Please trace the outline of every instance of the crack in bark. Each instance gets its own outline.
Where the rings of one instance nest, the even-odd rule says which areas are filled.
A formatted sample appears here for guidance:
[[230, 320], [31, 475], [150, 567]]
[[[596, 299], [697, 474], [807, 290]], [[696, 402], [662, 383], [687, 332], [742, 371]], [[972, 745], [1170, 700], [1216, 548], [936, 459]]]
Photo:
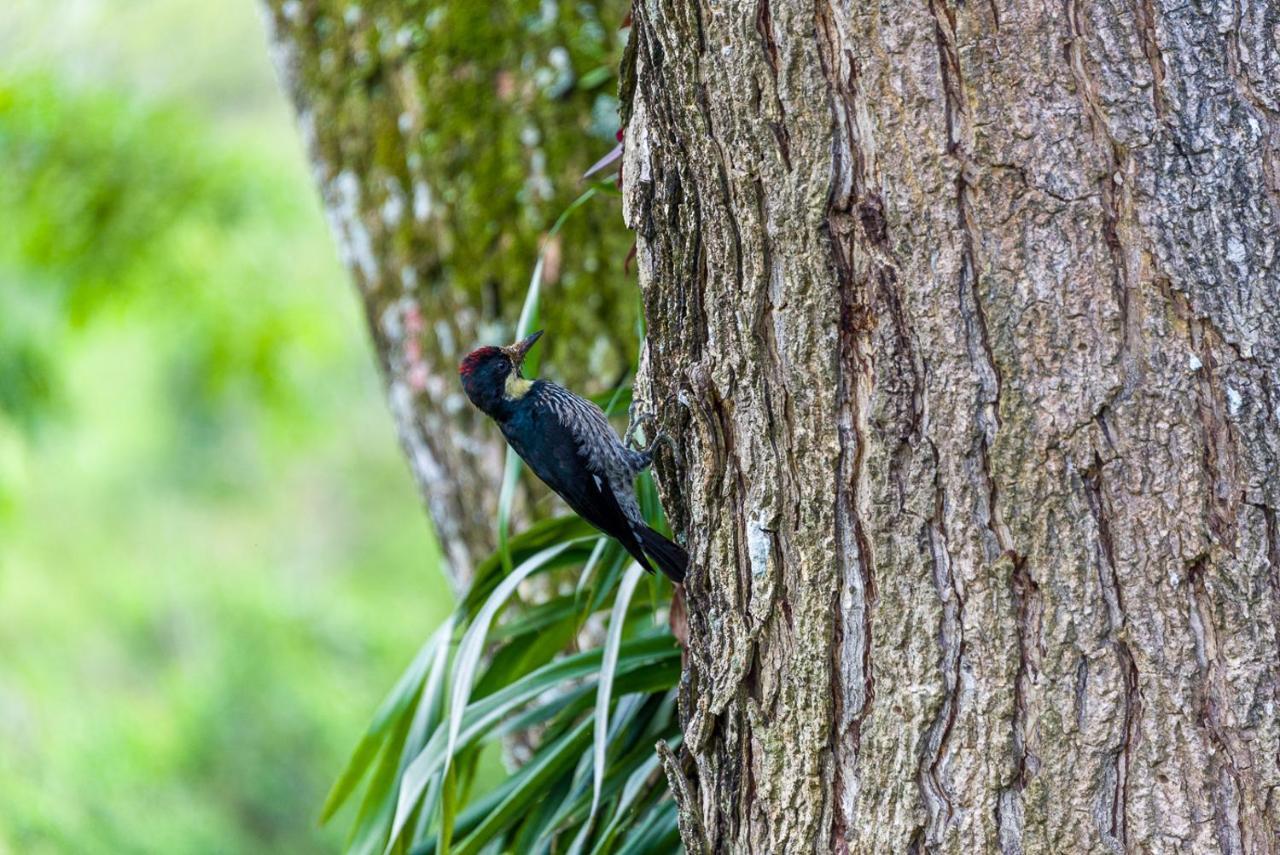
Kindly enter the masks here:
[[[866, 187], [865, 161], [852, 128], [858, 94], [853, 59], [842, 46], [841, 35], [829, 7], [820, 2], [816, 8], [815, 30], [823, 73], [830, 86], [832, 175], [825, 220], [839, 302], [837, 393], [839, 449], [836, 467], [835, 523], [840, 565], [839, 583], [833, 591], [833, 651], [832, 688], [837, 726], [831, 736], [833, 786], [837, 795], [831, 811], [832, 845], [844, 848], [852, 805], [845, 803], [845, 768], [856, 774], [856, 765], [843, 757], [842, 743], [847, 739], [854, 758], [860, 753], [863, 727], [875, 700], [872, 611], [877, 595], [873, 551], [859, 510], [867, 491], [868, 404], [874, 380], [869, 332], [873, 324], [870, 280], [859, 277], [852, 259], [859, 227], [868, 225], [859, 203]], [[855, 652], [861, 652], [856, 671], [842, 663], [846, 640], [842, 613], [857, 611]], [[855, 689], [846, 689], [842, 681], [846, 673], [862, 683]], [[850, 595], [847, 603], [841, 593], [847, 583]], [[845, 709], [845, 696], [852, 700], [851, 708]], [[850, 569], [847, 556], [852, 556], [856, 566]]]
[[1167, 112], [1167, 106], [1163, 90], [1166, 73], [1164, 58], [1156, 34], [1156, 12], [1152, 0], [1133, 0], [1135, 20], [1144, 55], [1148, 62], [1152, 75], [1152, 103], [1157, 119], [1163, 119]]
[[[705, 86], [700, 83], [695, 85], [695, 101], [706, 124], [706, 133], [717, 154], [717, 173], [722, 197], [728, 204], [732, 204], [734, 198], [726, 167], [727, 161], [723, 146], [714, 128], [710, 106], [707, 99]], [[727, 211], [723, 221], [729, 226], [733, 241], [733, 252], [736, 269], [737, 283], [744, 283], [743, 267], [742, 237], [737, 218]]]
[[[947, 543], [947, 534], [944, 516], [945, 490], [935, 473], [935, 496], [933, 517], [925, 526], [922, 534], [932, 559], [934, 583], [942, 604], [942, 613], [939, 623], [939, 668], [943, 675], [944, 693], [937, 715], [926, 733], [919, 768], [918, 783], [926, 815], [923, 839], [928, 847], [940, 844], [943, 831], [954, 813], [951, 794], [943, 780], [941, 767], [958, 714], [960, 681], [965, 644], [963, 621], [964, 601], [952, 565]], [[940, 463], [937, 448], [933, 447], [935, 462]]]
[[778, 48], [774, 30], [770, 0], [757, 0], [755, 23], [756, 31], [760, 37], [762, 51], [766, 61], [773, 86], [774, 102], [781, 118], [777, 121], [768, 121], [767, 124], [773, 134], [787, 171], [791, 171], [792, 167], [790, 156], [790, 135], [787, 125], [787, 111], [781, 99], [778, 76]]
[[1223, 397], [1222, 384], [1213, 382], [1218, 364], [1213, 345], [1224, 341], [1208, 321], [1195, 319], [1189, 302], [1185, 296], [1174, 292], [1174, 311], [1186, 320], [1189, 346], [1193, 353], [1198, 353], [1199, 365], [1196, 371], [1196, 401], [1202, 444], [1202, 466], [1208, 490], [1204, 491], [1205, 516], [1210, 534], [1217, 543], [1227, 543], [1231, 541], [1239, 496], [1230, 485], [1237, 483], [1233, 428], [1227, 416], [1227, 403]]
[[[866, 421], [866, 400], [872, 380], [869, 359], [862, 351], [865, 346], [857, 321], [858, 309], [855, 303], [853, 273], [841, 248], [841, 241], [833, 233], [831, 243], [839, 283], [840, 307], [839, 361], [837, 400], [839, 404], [838, 431], [840, 436], [835, 504], [836, 535], [840, 556], [840, 580], [853, 579], [853, 607], [860, 610], [861, 690], [852, 696], [861, 702], [852, 709], [844, 709], [840, 662], [844, 648], [844, 631], [840, 618], [833, 621], [833, 650], [837, 659], [832, 674], [837, 728], [833, 728], [832, 738], [837, 744], [847, 732], [855, 757], [860, 748], [862, 723], [869, 714], [875, 695], [875, 681], [872, 663], [872, 607], [876, 598], [873, 556], [858, 509], [864, 492], [865, 461], [868, 432]], [[833, 840], [843, 841], [847, 820], [840, 805], [833, 812]], [[840, 584], [833, 590], [833, 613], [839, 615], [844, 607]], [[836, 764], [836, 792], [842, 792], [841, 764]], [[854, 556], [857, 572], [849, 573], [846, 556]]]
[[1109, 826], [1098, 831], [1117, 842], [1122, 850], [1128, 851], [1127, 815], [1129, 792], [1129, 771], [1132, 753], [1138, 734], [1138, 726], [1141, 710], [1141, 698], [1138, 690], [1139, 674], [1132, 651], [1127, 640], [1127, 622], [1115, 560], [1115, 546], [1106, 506], [1102, 476], [1103, 462], [1095, 452], [1093, 463], [1083, 476], [1086, 498], [1098, 535], [1097, 573], [1108, 617], [1107, 639], [1116, 654], [1124, 684], [1122, 707], [1123, 724], [1121, 741], [1114, 751], [1113, 771], [1114, 783], [1109, 814]]
[[1197, 688], [1200, 705], [1200, 723], [1207, 731], [1215, 750], [1212, 760], [1220, 776], [1225, 776], [1234, 791], [1234, 804], [1227, 803], [1221, 791], [1213, 800], [1219, 840], [1224, 852], [1235, 854], [1249, 851], [1249, 835], [1243, 821], [1246, 794], [1238, 761], [1221, 714], [1222, 707], [1230, 705], [1224, 699], [1223, 668], [1212, 611], [1212, 602], [1206, 589], [1205, 578], [1209, 565], [1208, 558], [1203, 556], [1190, 563], [1186, 570], [1189, 605], [1189, 621], [1195, 645], [1201, 680]]
[[[1098, 85], [1088, 70], [1085, 44], [1088, 38], [1087, 23], [1081, 0], [1067, 0], [1066, 7], [1068, 28], [1067, 57], [1085, 116], [1108, 166], [1107, 173], [1098, 177], [1104, 240], [1111, 254], [1113, 271], [1112, 288], [1116, 301], [1123, 333], [1118, 358], [1125, 369], [1126, 387], [1134, 386], [1136, 369], [1131, 356], [1137, 331], [1131, 307], [1130, 291], [1135, 284], [1128, 260], [1122, 234], [1132, 213], [1131, 187], [1134, 181], [1126, 148], [1113, 137], [1098, 95]], [[1150, 9], [1149, 20], [1145, 25], [1142, 7], [1150, 4], [1150, 0], [1135, 0], [1139, 7], [1138, 21], [1145, 52], [1148, 42], [1154, 45], [1154, 32], [1149, 35], [1143, 27], [1154, 28], [1154, 11]], [[1164, 67], [1157, 48], [1152, 64]], [[1157, 116], [1162, 114], [1163, 107], [1156, 103]]]
[[[982, 483], [980, 495], [985, 504], [985, 527], [1000, 556], [1011, 562], [1010, 582], [1016, 613], [1018, 661], [1011, 740], [1015, 756], [1016, 773], [1012, 782], [1001, 790], [995, 809], [1002, 850], [1008, 853], [1021, 852], [1021, 795], [1035, 762], [1026, 745], [1027, 699], [1034, 667], [1030, 654], [1038, 642], [1040, 604], [1039, 590], [1000, 516], [997, 483], [992, 471], [991, 452], [999, 429], [1002, 377], [994, 352], [980, 290], [971, 196], [974, 191], [968, 174], [977, 168], [970, 151], [971, 130], [960, 54], [955, 37], [956, 20], [954, 11], [941, 0], [930, 0], [942, 79], [948, 144], [947, 153], [960, 163], [956, 181], [956, 217], [962, 244], [958, 288], [958, 294], [969, 357], [979, 388], [977, 421], [980, 432], [974, 450]], [[950, 599], [944, 596], [943, 639], [944, 659], [954, 653], [953, 674], [948, 677], [943, 709], [949, 719], [930, 769], [935, 786], [939, 786], [936, 771], [959, 704], [954, 696], [964, 652], [963, 621], [964, 598], [946, 560], [957, 613], [949, 617]], [[937, 511], [929, 533], [936, 566], [945, 553], [945, 530], [938, 526]], [[960, 629], [953, 651], [948, 650], [946, 628], [952, 619]], [[936, 842], [939, 832], [934, 811], [930, 809], [928, 842]]]
[[[1280, 615], [1280, 515], [1275, 508], [1269, 505], [1262, 505], [1264, 536], [1264, 550], [1269, 566], [1269, 577], [1275, 610], [1274, 614]], [[1280, 651], [1280, 622], [1277, 622], [1274, 631], [1276, 639], [1276, 649]], [[1280, 680], [1275, 680], [1273, 690], [1277, 702], [1280, 702]], [[1277, 745], [1276, 763], [1280, 766], [1280, 745]]]
[[1003, 855], [1019, 855], [1022, 851], [1022, 795], [1029, 780], [1038, 767], [1038, 759], [1027, 746], [1027, 728], [1028, 720], [1027, 697], [1039, 667], [1033, 666], [1031, 638], [1039, 639], [1043, 606], [1039, 586], [1028, 571], [1026, 558], [1011, 550], [1006, 553], [1012, 564], [1010, 580], [1017, 618], [1018, 665], [1014, 686], [1014, 712], [1011, 737], [1015, 756], [1015, 773], [1012, 782], [1003, 788], [996, 804], [996, 823]]

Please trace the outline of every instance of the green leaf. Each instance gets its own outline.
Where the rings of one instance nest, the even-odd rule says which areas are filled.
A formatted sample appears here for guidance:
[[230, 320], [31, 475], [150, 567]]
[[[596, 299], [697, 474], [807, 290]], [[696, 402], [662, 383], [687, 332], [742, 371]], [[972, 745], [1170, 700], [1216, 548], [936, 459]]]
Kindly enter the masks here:
[[632, 564], [625, 574], [615, 598], [604, 648], [601, 670], [598, 682], [595, 718], [593, 760], [593, 795], [591, 809], [586, 823], [589, 827], [594, 821], [598, 808], [604, 777], [608, 743], [609, 709], [624, 625], [629, 604], [637, 585], [646, 572], [637, 564]]
[[575, 589], [575, 598], [581, 598], [594, 571], [610, 541], [608, 537], [602, 536], [597, 539], [592, 551], [579, 576]]
[[457, 855], [472, 855], [504, 828], [533, 802], [543, 794], [549, 782], [572, 767], [590, 740], [591, 718], [587, 718], [553, 744], [542, 749], [514, 776], [516, 784], [503, 801], [492, 810], [485, 819], [457, 848]]
[[342, 806], [359, 783], [383, 742], [388, 729], [396, 723], [417, 694], [438, 647], [442, 646], [451, 630], [441, 627], [421, 647], [409, 666], [377, 710], [373, 719], [341, 774], [331, 789], [322, 808], [320, 822], [327, 822]]
[[675, 851], [680, 841], [675, 803], [667, 798], [654, 806], [638, 824], [618, 851], [618, 855], [666, 855]]
[[553, 660], [567, 649], [577, 634], [578, 622], [575, 614], [571, 614], [558, 622], [533, 633], [517, 637], [495, 652], [473, 689], [473, 697], [483, 697], [509, 684]]
[[439, 629], [433, 638], [435, 651], [427, 673], [420, 700], [416, 708], [412, 725], [401, 749], [398, 773], [402, 774], [406, 766], [422, 747], [429, 733], [437, 727], [442, 711], [444, 698], [443, 694], [451, 645], [447, 643], [452, 637], [457, 615], [451, 615]]
[[[542, 287], [546, 248], [550, 239], [556, 235], [570, 216], [600, 191], [600, 187], [592, 186], [571, 203], [559, 216], [547, 234], [536, 260], [517, 325], [516, 340], [531, 335], [537, 322]], [[498, 528], [499, 554], [502, 566], [509, 571], [514, 565], [509, 546], [509, 531], [511, 512], [523, 463], [513, 450], [507, 448], [503, 478], [498, 507]], [[536, 353], [526, 358], [530, 374], [535, 375], [539, 358]]]
[[661, 770], [661, 760], [657, 752], [651, 750], [648, 757], [629, 774], [624, 785], [618, 804], [614, 810], [614, 818], [598, 838], [590, 855], [601, 855], [608, 851], [613, 840], [623, 824], [631, 814], [631, 809], [642, 794], [664, 781]]
[[[490, 734], [501, 719], [536, 697], [572, 681], [588, 677], [599, 669], [603, 651], [590, 650], [545, 666], [504, 689], [477, 701], [466, 710], [457, 740], [459, 745], [468, 745], [484, 734]], [[444, 767], [448, 735], [441, 729], [434, 733], [426, 746], [406, 769], [402, 777], [397, 815], [407, 819], [432, 776]], [[656, 677], [664, 676], [663, 671], [655, 666], [666, 661], [679, 671], [679, 651], [669, 633], [635, 639], [624, 644], [619, 655], [618, 674], [640, 671], [638, 676], [649, 677], [648, 670]]]
[[513, 566], [509, 540], [510, 517], [523, 462], [509, 446], [506, 450], [503, 477], [499, 496], [498, 513], [498, 544], [502, 567], [508, 574]]
[[[438, 728], [443, 712], [445, 690], [450, 648], [450, 644], [439, 644], [412, 725], [401, 749], [398, 772], [398, 780], [402, 780], [405, 769], [421, 749], [429, 734]], [[414, 840], [424, 834], [434, 817], [438, 800], [441, 796], [442, 779], [439, 775], [433, 781], [419, 811]], [[452, 637], [455, 617], [451, 616], [440, 630], [448, 638]]]
[[617, 413], [625, 411], [629, 408], [632, 400], [632, 385], [629, 381], [619, 383], [613, 390], [590, 396], [590, 400], [597, 404], [610, 418]]
[[576, 604], [572, 596], [560, 596], [526, 609], [519, 616], [509, 620], [492, 629], [489, 637], [491, 642], [504, 642], [539, 633], [565, 618], [575, 614]]
[[[443, 780], [441, 791], [441, 821], [438, 829], [437, 844], [437, 851], [444, 855], [449, 855], [456, 809], [456, 768], [447, 766], [442, 772]], [[393, 841], [395, 836], [393, 827]]]
[[447, 754], [451, 756], [456, 744], [457, 737], [492, 621], [499, 611], [523, 581], [574, 543], [570, 541], [543, 550], [524, 562], [502, 581], [490, 596], [464, 635], [455, 662], [453, 687], [449, 695], [448, 706], [449, 713], [448, 730], [449, 736]]
[[[536, 523], [511, 539], [509, 545], [512, 558], [517, 564], [543, 549], [580, 537], [597, 534], [596, 530], [576, 515], [569, 514]], [[495, 553], [477, 565], [471, 587], [462, 599], [460, 609], [465, 616], [472, 616], [481, 608], [491, 592], [506, 574], [499, 555]], [[577, 558], [578, 550], [569, 550], [564, 556]], [[584, 560], [589, 551], [584, 545], [580, 551]]]
[[577, 82], [578, 88], [586, 90], [592, 89], [612, 79], [616, 73], [616, 69], [608, 64], [590, 69], [581, 76]]
[[[599, 802], [602, 808], [621, 791], [632, 772], [655, 754], [653, 748], [656, 732], [665, 740], [680, 738], [671, 711], [664, 703], [666, 693], [657, 695], [651, 688], [632, 692], [631, 679], [624, 677], [617, 680], [616, 689], [624, 693], [611, 722], [609, 737], [612, 758], [604, 774]], [[570, 852], [579, 851], [589, 838], [589, 818], [595, 796], [587, 774], [577, 781], [571, 798], [566, 800], [544, 834], [548, 834], [582, 823], [582, 830]], [[587, 753], [582, 760], [593, 760], [593, 753]], [[678, 680], [678, 671], [674, 671], [671, 680]], [[611, 812], [605, 811], [606, 822]]]
[[540, 799], [535, 807], [524, 816], [518, 817], [512, 830], [515, 834], [507, 848], [509, 852], [532, 853], [551, 853], [550, 843], [543, 839], [542, 832], [553, 819], [559, 806], [572, 790], [573, 782], [572, 775], [567, 773], [558, 777], [550, 787], [545, 797]]
[[[602, 817], [596, 813], [597, 809], [613, 799], [623, 787], [633, 771], [655, 755], [652, 746], [652, 740], [639, 738], [646, 727], [645, 717], [653, 711], [655, 696], [636, 693], [623, 696], [610, 726], [609, 743], [623, 753], [614, 757], [602, 776], [602, 781], [598, 797], [593, 786], [589, 786], [586, 778], [576, 784], [571, 798], [565, 800], [554, 818], [543, 832], [544, 840], [559, 829], [568, 829], [578, 824], [579, 830], [568, 851], [569, 855], [581, 853], [590, 840], [598, 822]], [[583, 760], [594, 760], [593, 752], [584, 756]], [[607, 821], [611, 813], [606, 811], [603, 818]]]
[[588, 614], [593, 613], [602, 607], [619, 582], [626, 566], [634, 559], [615, 541], [612, 556], [612, 560], [607, 563], [605, 572], [598, 577], [589, 606], [584, 610]]
[[392, 737], [382, 749], [379, 762], [359, 808], [347, 850], [352, 855], [372, 855], [382, 851], [387, 832], [387, 823], [395, 803], [395, 786], [398, 779], [398, 752], [396, 747], [406, 734], [411, 723], [408, 715], [402, 715], [396, 725]]
[[[509, 573], [513, 565], [508, 541], [511, 511], [523, 462], [509, 446], [506, 451], [504, 470], [498, 505], [498, 546], [502, 565]], [[517, 325], [515, 337], [517, 341], [532, 334], [538, 313], [545, 257], [545, 244], [537, 258]], [[531, 375], [536, 372], [538, 354], [532, 354], [526, 358]]]
[[[552, 559], [576, 542], [569, 541], [545, 549], [526, 560], [498, 585], [464, 635], [454, 662], [454, 680], [446, 703], [447, 717], [447, 747], [445, 753], [446, 776], [443, 791], [446, 808], [441, 827], [446, 840], [452, 818], [447, 809], [452, 793], [447, 773], [449, 762], [456, 750], [458, 737], [491, 621], [520, 583]], [[412, 793], [412, 800], [406, 800], [402, 791], [392, 827], [389, 843], [397, 840], [417, 800], [418, 793]]]

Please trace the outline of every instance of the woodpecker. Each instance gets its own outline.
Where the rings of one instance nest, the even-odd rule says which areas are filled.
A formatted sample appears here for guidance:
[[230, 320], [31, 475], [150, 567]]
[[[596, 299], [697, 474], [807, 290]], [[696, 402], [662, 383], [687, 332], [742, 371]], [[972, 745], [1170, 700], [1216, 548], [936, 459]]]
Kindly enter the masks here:
[[463, 387], [472, 404], [496, 421], [510, 446], [543, 482], [561, 497], [582, 518], [620, 542], [642, 567], [652, 572], [649, 558], [675, 583], [683, 583], [688, 562], [686, 551], [644, 523], [634, 491], [634, 478], [652, 463], [652, 448], [634, 451], [621, 441], [599, 406], [550, 381], [525, 379], [522, 374], [523, 359], [543, 332], [539, 331], [507, 347], [484, 346], [466, 355], [459, 368]]

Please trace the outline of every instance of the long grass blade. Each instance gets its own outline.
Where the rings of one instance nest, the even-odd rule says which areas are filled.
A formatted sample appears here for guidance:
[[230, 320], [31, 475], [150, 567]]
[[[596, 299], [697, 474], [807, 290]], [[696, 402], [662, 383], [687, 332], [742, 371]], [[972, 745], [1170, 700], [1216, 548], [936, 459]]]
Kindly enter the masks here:
[[[499, 584], [481, 609], [462, 639], [454, 665], [454, 679], [446, 704], [448, 721], [445, 760], [446, 775], [444, 797], [449, 798], [448, 767], [457, 745], [457, 741], [490, 624], [495, 616], [518, 586], [522, 582], [545, 564], [574, 544], [576, 540], [562, 543], [543, 550], [524, 562]], [[418, 793], [409, 794], [402, 790], [392, 828], [390, 843], [397, 839], [414, 806]]]
[[522, 582], [548, 562], [574, 543], [571, 541], [546, 549], [524, 562], [495, 589], [463, 637], [455, 665], [454, 680], [448, 703], [449, 711], [447, 756], [452, 756], [480, 659], [493, 619]]
[[[522, 461], [512, 449], [507, 448], [503, 476], [498, 505], [498, 547], [504, 568], [510, 573], [513, 564], [508, 543], [511, 512], [522, 467]], [[517, 325], [515, 337], [517, 341], [531, 334], [538, 315], [545, 256], [545, 246], [536, 261]], [[533, 354], [525, 359], [531, 374], [536, 372], [537, 355]]]
[[609, 541], [606, 537], [600, 536], [597, 540], [591, 554], [582, 569], [575, 587], [575, 597], [581, 597]]
[[421, 748], [430, 732], [437, 726], [443, 701], [443, 691], [451, 645], [447, 642], [452, 638], [457, 615], [450, 615], [433, 636], [434, 654], [425, 679], [421, 697], [408, 735], [402, 747], [398, 773], [402, 775], [408, 764]]
[[577, 757], [589, 742], [591, 719], [584, 719], [578, 726], [563, 736], [554, 744], [538, 752], [533, 759], [516, 774], [520, 784], [484, 820], [457, 848], [457, 855], [472, 855], [491, 839], [496, 832], [510, 824], [511, 818], [527, 808], [545, 789], [552, 780], [572, 767]]
[[[512, 560], [517, 563], [548, 547], [579, 537], [598, 534], [596, 530], [574, 513], [537, 522], [511, 538], [509, 544]], [[495, 553], [478, 563], [471, 586], [463, 597], [459, 607], [466, 619], [473, 617], [483, 605], [494, 588], [508, 572], [503, 566], [499, 555]], [[574, 559], [575, 549], [562, 554], [562, 560]], [[584, 545], [581, 552], [584, 558], [589, 551]]]
[[489, 637], [491, 642], [503, 642], [540, 633], [550, 626], [575, 613], [576, 605], [574, 598], [567, 595], [554, 598], [525, 610], [519, 616], [492, 629]]
[[[476, 701], [466, 712], [461, 731], [457, 738], [458, 744], [469, 745], [482, 735], [502, 735], [496, 726], [502, 718], [544, 693], [591, 676], [600, 669], [602, 650], [596, 649], [562, 659], [541, 668], [501, 690]], [[654, 686], [649, 690], [667, 690], [678, 674], [679, 652], [669, 634], [657, 634], [625, 642], [619, 656], [618, 674], [638, 672], [640, 676], [662, 676], [660, 665], [667, 662], [673, 670], [669, 677], [662, 677], [668, 685]], [[397, 818], [402, 826], [432, 776], [441, 770], [445, 763], [447, 735], [442, 729], [433, 734], [427, 745], [405, 770], [401, 782]], [[628, 687], [637, 692], [639, 687]]]
[[438, 630], [422, 645], [409, 666], [379, 707], [343, 771], [330, 790], [321, 812], [320, 823], [328, 821], [343, 805], [359, 783], [382, 743], [388, 731], [417, 695], [437, 649], [443, 642], [444, 634]]
[[506, 450], [503, 477], [499, 496], [498, 515], [498, 549], [504, 571], [510, 573], [513, 566], [509, 537], [510, 519], [523, 462], [509, 446]]
[[[438, 647], [424, 687], [422, 697], [412, 726], [401, 750], [397, 780], [398, 785], [403, 782], [405, 772], [410, 762], [422, 749], [429, 735], [437, 729], [443, 713], [445, 688], [451, 644], [442, 643]], [[437, 777], [429, 789], [420, 809], [413, 840], [420, 838], [433, 821], [440, 794], [441, 780]], [[447, 640], [452, 638], [456, 616], [451, 616], [439, 630]], [[395, 794], [398, 802], [399, 785]]]
[[624, 786], [618, 803], [614, 811], [614, 819], [597, 838], [596, 846], [592, 849], [590, 855], [603, 855], [629, 813], [633, 804], [646, 788], [654, 784], [659, 773], [661, 762], [659, 755], [654, 751], [641, 765], [630, 774]]
[[626, 572], [615, 596], [603, 653], [602, 666], [598, 682], [594, 731], [593, 766], [593, 794], [591, 807], [586, 824], [590, 826], [595, 819], [598, 810], [601, 790], [603, 785], [607, 755], [609, 728], [609, 708], [627, 611], [634, 591], [645, 573], [639, 564], [633, 563]]
[[[591, 187], [583, 193], [562, 212], [546, 235], [534, 266], [517, 325], [516, 340], [523, 338], [533, 333], [538, 318], [545, 260], [546, 248], [549, 241], [556, 236], [563, 225], [572, 214], [600, 191], [597, 187]], [[513, 564], [508, 543], [511, 512], [522, 467], [521, 459], [508, 447], [504, 468], [504, 473], [498, 507], [498, 530], [499, 552], [504, 567], [509, 572]], [[536, 373], [538, 356], [534, 353], [525, 359], [530, 375]]]
[[632, 832], [619, 851], [619, 855], [665, 855], [674, 851], [680, 840], [679, 835], [676, 808], [674, 802], [668, 799], [658, 803], [638, 824], [640, 826]]

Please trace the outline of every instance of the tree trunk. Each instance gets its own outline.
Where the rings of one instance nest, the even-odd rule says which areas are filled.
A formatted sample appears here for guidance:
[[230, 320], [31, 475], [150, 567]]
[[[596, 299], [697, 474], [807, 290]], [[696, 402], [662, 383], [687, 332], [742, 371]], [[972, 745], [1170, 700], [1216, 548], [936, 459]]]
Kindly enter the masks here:
[[665, 476], [667, 509], [690, 545], [688, 666], [682, 696], [686, 754], [668, 766], [690, 852], [1280, 852], [1280, 262], [1280, 5], [1262, 0], [1219, 2], [842, 3], [759, 0], [754, 5], [636, 0], [634, 92], [626, 93], [626, 203], [647, 307], [650, 392], [682, 446]]
[[[492, 7], [467, 0], [427, 3], [420, 0], [264, 0], [271, 45], [283, 83], [296, 108], [307, 151], [343, 259], [358, 286], [403, 446], [435, 524], [437, 535], [458, 585], [464, 585], [472, 564], [495, 548], [497, 496], [505, 445], [491, 423], [467, 404], [457, 383], [456, 364], [473, 346], [510, 342], [544, 231], [583, 189], [581, 175], [590, 163], [615, 144], [616, 118], [610, 91], [623, 13], [617, 0], [552, 14], [536, 0], [517, 0]], [[547, 253], [544, 351], [563, 379], [591, 392], [624, 374], [634, 351], [634, 285], [621, 269], [631, 241], [612, 204], [577, 212]], [[526, 493], [516, 509], [527, 520], [545, 506], [530, 503]]]

